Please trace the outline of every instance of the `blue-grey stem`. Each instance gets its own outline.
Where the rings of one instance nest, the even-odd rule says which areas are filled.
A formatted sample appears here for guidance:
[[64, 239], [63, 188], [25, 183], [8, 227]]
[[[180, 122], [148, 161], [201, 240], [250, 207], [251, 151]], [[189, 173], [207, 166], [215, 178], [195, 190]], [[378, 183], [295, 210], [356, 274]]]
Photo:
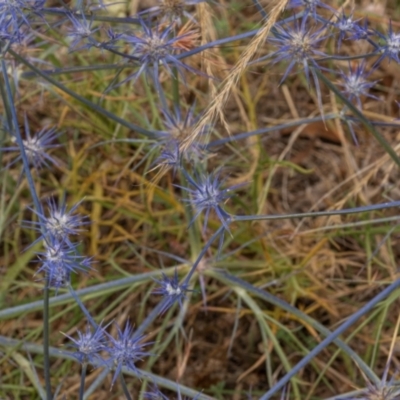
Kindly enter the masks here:
[[303, 213], [286, 214], [268, 215], [241, 215], [231, 216], [230, 218], [232, 222], [246, 221], [269, 220], [291, 219], [296, 218], [314, 217], [325, 216], [343, 215], [374, 211], [379, 210], [396, 207], [400, 207], [400, 201], [394, 201], [390, 202], [372, 205], [357, 207], [347, 209], [327, 211], [323, 211]]
[[123, 391], [125, 396], [127, 400], [132, 400], [132, 398], [126, 385], [126, 384], [123, 373], [121, 371], [120, 376], [120, 380]]
[[283, 124], [270, 127], [262, 128], [254, 131], [241, 133], [224, 138], [213, 141], [205, 145], [205, 149], [207, 149], [224, 144], [238, 141], [239, 140], [249, 138], [249, 137], [271, 132], [278, 130], [285, 129], [305, 124], [327, 120], [333, 119], [339, 116], [336, 114], [328, 114], [323, 118], [321, 116], [310, 118], [301, 119]]
[[173, 99], [175, 105], [178, 109], [180, 107], [179, 80], [178, 68], [177, 67], [173, 67], [172, 69], [173, 73], [172, 87]]
[[167, 103], [164, 91], [159, 80], [159, 71], [158, 64], [154, 63], [153, 67], [153, 71], [151, 75], [156, 91], [159, 96], [159, 99], [161, 103], [161, 105], [164, 110], [168, 110], [168, 103]]
[[[225, 38], [220, 39], [210, 42], [186, 52], [183, 53], [176, 56], [176, 59], [180, 60], [191, 56], [199, 53], [205, 50], [215, 47], [230, 43], [236, 41], [245, 39], [256, 35], [259, 31], [259, 29], [256, 29], [236, 35]], [[281, 21], [282, 24], [288, 23], [299, 18], [303, 16], [304, 12], [302, 12], [287, 18]], [[276, 30], [274, 27], [270, 30], [274, 35], [278, 35]]]
[[369, 58], [375, 56], [379, 54], [377, 51], [369, 53], [361, 54], [360, 54], [352, 56], [329, 55], [315, 60], [317, 62], [332, 60], [349, 61], [359, 59], [364, 59]]
[[110, 371], [110, 369], [108, 368], [103, 368], [103, 370], [99, 373], [86, 391], [85, 391], [83, 400], [89, 400], [90, 397], [103, 383]]
[[[222, 224], [203, 247], [196, 260], [193, 264], [185, 279], [183, 284], [189, 284], [190, 280], [196, 269], [201, 260], [211, 245], [218, 237], [224, 230], [225, 228]], [[228, 224], [231, 221], [227, 221]]]
[[11, 131], [12, 123], [11, 111], [10, 110], [7, 97], [4, 86], [3, 84], [0, 84], [0, 94], [3, 101], [3, 105], [5, 110], [6, 116], [6, 124], [7, 122], [6, 129], [9, 131]]
[[75, 291], [71, 285], [72, 284], [68, 284], [68, 289], [71, 295], [77, 303], [79, 306], [81, 310], [85, 315], [88, 321], [92, 326], [92, 327], [96, 328], [99, 326], [98, 325], [93, 319], [89, 312], [84, 305]]
[[87, 364], [85, 361], [82, 366], [80, 383], [79, 394], [79, 400], [83, 400], [84, 396], [85, 386], [86, 375], [87, 369]]
[[390, 294], [400, 287], [400, 279], [398, 279], [383, 290], [370, 301], [351, 316], [338, 328], [322, 341], [312, 350], [282, 378], [267, 392], [259, 400], [267, 400], [286, 385], [290, 380], [294, 376], [303, 368], [317, 355], [337, 338], [353, 325], [356, 321], [367, 313], [381, 301], [388, 297]]
[[266, 19], [268, 15], [264, 9], [264, 8], [260, 3], [258, 0], [253, 0], [253, 2], [255, 6], [261, 15], [263, 19]]
[[[23, 163], [23, 167], [28, 183], [31, 194], [37, 212], [40, 216], [42, 213], [42, 208], [36, 190], [30, 168], [29, 162], [26, 153], [19, 126], [13, 99], [13, 95], [8, 77], [7, 67], [4, 58], [1, 62], [3, 76], [5, 84], [14, 131], [17, 143], [20, 150]], [[52, 400], [52, 396], [50, 376], [49, 343], [49, 277], [46, 273], [43, 297], [43, 344], [44, 364], [44, 368], [46, 395], [48, 400]], [[45, 229], [42, 222], [40, 222], [42, 234], [45, 234]]]
[[150, 325], [160, 314], [168, 302], [169, 299], [166, 297], [160, 301], [157, 305], [147, 316], [143, 322], [139, 325], [134, 334], [135, 337], [139, 337], [143, 335], [146, 330]]

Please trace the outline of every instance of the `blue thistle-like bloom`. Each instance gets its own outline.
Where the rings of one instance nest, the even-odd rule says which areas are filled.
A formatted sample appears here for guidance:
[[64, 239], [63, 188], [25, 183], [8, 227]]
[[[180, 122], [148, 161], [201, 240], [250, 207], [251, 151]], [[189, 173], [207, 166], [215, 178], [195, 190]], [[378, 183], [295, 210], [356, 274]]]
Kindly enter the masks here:
[[76, 359], [82, 364], [87, 363], [105, 363], [100, 353], [107, 347], [106, 334], [104, 328], [100, 324], [94, 329], [88, 324], [85, 331], [81, 332], [81, 331], [76, 332], [79, 338], [75, 339], [68, 335], [64, 334], [73, 343], [69, 344], [77, 349], [73, 354]]
[[35, 227], [33, 228], [41, 232], [42, 227], [46, 230], [37, 241], [41, 240], [48, 236], [52, 237], [61, 242], [65, 241], [67, 245], [71, 245], [69, 236], [77, 235], [83, 231], [82, 226], [89, 223], [87, 217], [75, 213], [82, 201], [78, 202], [67, 211], [67, 206], [64, 198], [60, 205], [57, 205], [54, 199], [50, 199], [47, 201], [48, 207], [48, 215], [47, 217], [43, 214], [31, 209], [39, 218], [39, 222], [29, 222]]
[[64, 241], [60, 241], [51, 236], [47, 236], [44, 243], [45, 251], [37, 253], [39, 260], [42, 264], [36, 273], [44, 272], [49, 279], [49, 287], [57, 288], [64, 287], [69, 284], [71, 273], [86, 272], [91, 269], [91, 264], [92, 258], [81, 256], [77, 253], [77, 245], [68, 244]]
[[400, 51], [400, 33], [394, 33], [392, 28], [392, 24], [390, 20], [388, 33], [385, 35], [378, 31], [374, 31], [377, 36], [382, 40], [383, 44], [375, 44], [376, 49], [381, 55], [377, 61], [376, 60], [375, 66], [379, 64], [384, 58], [388, 58], [389, 61], [393, 60], [400, 64], [400, 59], [399, 55]]
[[205, 214], [203, 229], [206, 227], [210, 211], [214, 210], [225, 229], [229, 232], [229, 228], [228, 223], [231, 216], [220, 206], [223, 202], [231, 197], [231, 192], [242, 185], [238, 185], [225, 189], [221, 189], [222, 182], [219, 179], [219, 173], [215, 174], [201, 174], [196, 172], [194, 178], [183, 170], [185, 177], [193, 188], [192, 189], [177, 185], [176, 186], [188, 192], [191, 198], [190, 200], [185, 200], [192, 204], [196, 211], [195, 215], [190, 223], [191, 225], [204, 210]]
[[[205, 153], [204, 149], [202, 147], [198, 142], [194, 142], [183, 152], [180, 151], [180, 145], [182, 141], [189, 136], [198, 119], [194, 117], [194, 106], [189, 109], [184, 119], [179, 107], [175, 107], [173, 114], [168, 111], [163, 109], [162, 111], [164, 115], [164, 124], [167, 130], [158, 132], [161, 141], [157, 143], [157, 147], [161, 147], [161, 151], [159, 157], [155, 160], [155, 164], [162, 164], [171, 166], [175, 169], [181, 166], [183, 160], [195, 164], [201, 161]], [[200, 134], [204, 134], [208, 129], [205, 127]]]
[[[59, 147], [59, 144], [50, 144], [61, 134], [56, 132], [56, 128], [52, 128], [48, 130], [44, 128], [33, 136], [31, 135], [27, 118], [25, 114], [25, 131], [26, 137], [23, 141], [24, 149], [29, 162], [32, 165], [38, 170], [44, 166], [50, 168], [50, 163], [58, 167], [59, 162], [53, 157], [48, 154], [48, 150]], [[16, 151], [20, 152], [20, 149], [17, 145], [12, 147], [0, 148], [0, 151]], [[22, 156], [21, 154], [11, 163], [13, 164], [21, 160]], [[12, 137], [12, 141], [16, 141], [15, 137]]]
[[[67, 36], [72, 37], [72, 41], [70, 45], [70, 50], [79, 50], [87, 48], [94, 47], [98, 46], [98, 42], [92, 38], [93, 33], [99, 30], [99, 28], [93, 29], [93, 20], [88, 21], [83, 13], [79, 18], [75, 17], [73, 13], [67, 13], [68, 18], [73, 25], [68, 30]], [[77, 48], [75, 47], [82, 41], [88, 42]]]
[[355, 100], [357, 104], [360, 109], [362, 108], [361, 96], [364, 96], [378, 100], [380, 99], [375, 96], [369, 94], [369, 90], [378, 82], [376, 81], [368, 81], [368, 78], [374, 70], [367, 72], [365, 71], [366, 65], [365, 59], [364, 61], [358, 64], [355, 68], [349, 67], [349, 72], [345, 74], [342, 70], [340, 73], [344, 83], [339, 83], [339, 85], [344, 87], [343, 91], [347, 98], [351, 101]]
[[337, 48], [340, 49], [342, 42], [346, 37], [350, 39], [358, 36], [363, 29], [358, 23], [359, 19], [354, 21], [353, 14], [346, 15], [343, 10], [342, 14], [338, 15], [336, 20], [330, 23], [338, 32], [337, 44]]
[[13, 19], [6, 16], [6, 14], [2, 14], [4, 15], [0, 15], [0, 54], [12, 44], [21, 42], [24, 36], [20, 29], [19, 25], [15, 25]]
[[25, 17], [24, 13], [31, 11], [40, 12], [43, 8], [46, 0], [0, 0], [0, 12], [4, 15], [12, 18], [16, 20], [20, 17], [23, 18]]
[[362, 24], [357, 24], [353, 27], [355, 28], [353, 34], [347, 39], [356, 41], [361, 40], [366, 40], [369, 42], [376, 48], [376, 45], [369, 37], [373, 35], [375, 33], [369, 29], [369, 22], [367, 18], [364, 18]]
[[369, 379], [365, 378], [366, 382], [366, 388], [358, 395], [354, 397], [349, 397], [345, 399], [347, 400], [398, 400], [400, 395], [400, 389], [398, 384], [395, 379], [397, 374], [398, 373], [394, 374], [388, 381], [389, 368], [390, 364], [390, 360], [393, 354], [394, 353], [390, 352], [388, 358], [382, 377], [377, 383], [372, 383]]
[[201, 72], [180, 61], [176, 56], [181, 51], [186, 49], [179, 42], [192, 35], [192, 31], [178, 36], [173, 36], [173, 25], [163, 29], [159, 24], [152, 28], [140, 19], [142, 30], [136, 34], [128, 34], [124, 35], [124, 40], [133, 46], [132, 55], [140, 64], [139, 70], [130, 75], [116, 86], [119, 86], [131, 80], [135, 81], [143, 72], [152, 73], [152, 78], [157, 83], [158, 77], [159, 66], [161, 65], [172, 75], [171, 65], [176, 67], [179, 74], [183, 75], [183, 69], [194, 73], [201, 74]]
[[26, 25], [30, 25], [33, 16], [38, 16], [41, 20], [45, 21], [42, 11], [47, 0], [10, 0], [14, 2], [19, 5], [20, 12], [21, 18], [25, 23]]
[[297, 64], [303, 67], [307, 77], [308, 82], [309, 80], [309, 63], [316, 67], [319, 67], [313, 58], [314, 55], [322, 56], [326, 56], [326, 54], [318, 50], [318, 47], [321, 42], [327, 38], [327, 36], [322, 34], [326, 27], [324, 26], [313, 32], [306, 29], [306, 23], [307, 19], [303, 16], [301, 23], [296, 19], [294, 29], [287, 26], [276, 25], [276, 27], [278, 34], [275, 38], [269, 38], [269, 41], [275, 45], [278, 49], [267, 57], [272, 58], [274, 64], [284, 60], [290, 61], [289, 65], [284, 75], [281, 80], [281, 84], [283, 82], [296, 64]]
[[123, 366], [127, 367], [129, 369], [138, 373], [136, 363], [145, 357], [151, 355], [143, 349], [152, 343], [142, 343], [144, 336], [136, 336], [133, 328], [128, 321], [125, 326], [123, 332], [116, 323], [117, 333], [117, 339], [108, 334], [110, 345], [105, 350], [109, 353], [110, 357], [107, 363], [111, 369], [114, 366], [115, 370], [111, 385], [113, 386], [116, 379], [119, 375]]
[[[22, 33], [18, 33], [22, 25], [24, 24], [29, 26], [32, 15], [38, 15], [42, 17], [41, 12], [45, 4], [45, 0], [0, 0], [0, 32], [7, 31], [14, 40]], [[0, 41], [2, 36], [0, 33]]]
[[271, 59], [271, 63], [275, 64], [282, 61], [287, 61], [289, 64], [280, 82], [280, 84], [284, 81], [296, 65], [303, 69], [308, 83], [310, 86], [310, 71], [313, 78], [314, 83], [318, 99], [318, 105], [322, 111], [322, 104], [320, 88], [318, 78], [314, 70], [320, 68], [314, 58], [315, 56], [326, 57], [326, 54], [318, 50], [320, 43], [325, 40], [329, 35], [325, 34], [326, 28], [326, 24], [314, 31], [307, 29], [307, 15], [304, 15], [301, 21], [295, 20], [293, 28], [287, 24], [275, 24], [275, 29], [276, 33], [274, 37], [268, 39], [278, 50], [250, 63], [252, 64], [257, 63], [261, 61]]
[[0, 0], [0, 23], [2, 24], [6, 23], [10, 23], [15, 31], [18, 31], [20, 26], [22, 22], [26, 20], [23, 10], [21, 7], [20, 1], [12, 0]]
[[163, 295], [166, 300], [165, 304], [160, 313], [161, 315], [174, 304], [178, 302], [180, 307], [182, 307], [182, 301], [186, 298], [186, 294], [189, 290], [189, 284], [184, 282], [185, 283], [180, 284], [178, 274], [176, 269], [172, 277], [169, 277], [162, 272], [162, 280], [153, 279], [161, 286], [157, 288], [152, 292], [155, 294]]

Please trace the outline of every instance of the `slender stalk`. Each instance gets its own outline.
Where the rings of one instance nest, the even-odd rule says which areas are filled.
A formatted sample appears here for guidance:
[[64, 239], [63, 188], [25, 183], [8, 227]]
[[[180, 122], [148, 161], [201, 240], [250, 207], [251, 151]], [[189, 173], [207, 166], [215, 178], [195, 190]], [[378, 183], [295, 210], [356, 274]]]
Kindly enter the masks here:
[[85, 384], [87, 369], [87, 364], [85, 361], [82, 366], [80, 383], [79, 394], [79, 400], [83, 400], [84, 396], [85, 388]]
[[172, 92], [174, 104], [179, 108], [180, 104], [179, 86], [179, 82], [178, 71], [177, 67], [173, 67], [172, 70], [173, 74], [172, 85]]
[[219, 46], [236, 41], [245, 39], [254, 36], [258, 33], [259, 29], [256, 29], [251, 31], [245, 32], [241, 34], [232, 36], [225, 38], [219, 39], [212, 42], [207, 43], [202, 46], [197, 47], [191, 50], [175, 56], [176, 59], [181, 60], [183, 59], [199, 53], [205, 50]]
[[264, 8], [260, 3], [258, 0], [253, 0], [253, 2], [255, 6], [260, 13], [263, 19], [266, 19], [268, 15], [264, 9]]
[[153, 73], [151, 74], [155, 89], [156, 89], [158, 96], [159, 94], [159, 99], [163, 108], [168, 111], [168, 106], [164, 91], [160, 83], [159, 78], [159, 72], [158, 65], [156, 62], [153, 67]]
[[71, 295], [77, 303], [86, 317], [90, 324], [95, 328], [99, 327], [98, 326], [98, 324], [94, 321], [89, 312], [82, 302], [77, 294], [71, 285], [72, 284], [68, 284], [68, 289]]
[[301, 119], [290, 122], [283, 124], [270, 127], [262, 128], [254, 131], [241, 133], [224, 138], [212, 141], [205, 146], [206, 150], [207, 149], [228, 143], [235, 142], [239, 140], [249, 138], [249, 137], [271, 132], [278, 130], [285, 129], [305, 124], [309, 124], [315, 122], [319, 122], [325, 120], [329, 120], [337, 118], [339, 116], [336, 114], [327, 114], [324, 118], [321, 116], [310, 118]]
[[[236, 41], [246, 39], [256, 35], [259, 31], [259, 29], [257, 29], [235, 35], [229, 37], [216, 40], [212, 42], [207, 43], [202, 46], [200, 46], [191, 50], [178, 55], [175, 57], [179, 60], [186, 58], [199, 53], [203, 51], [211, 48], [216, 47]], [[285, 19], [281, 20], [281, 24], [285, 24], [293, 21], [304, 16], [304, 11], [299, 13]], [[270, 32], [276, 35], [277, 33], [276, 29], [273, 27]]]
[[49, 284], [49, 276], [46, 272], [44, 291], [43, 296], [43, 331], [44, 367], [45, 383], [47, 398], [47, 400], [52, 400], [53, 398], [51, 388], [50, 360], [50, 355], [49, 351], [50, 345], [50, 327], [49, 320], [50, 322], [49, 307], [49, 299], [50, 295]]
[[[19, 127], [10, 84], [8, 77], [5, 60], [2, 58], [1, 63], [2, 71], [5, 84], [12, 121], [17, 143], [20, 150], [23, 163], [23, 168], [26, 176], [33, 201], [38, 214], [42, 214], [42, 208], [37, 194], [32, 175], [31, 174], [29, 162], [26, 154], [24, 145]], [[50, 369], [49, 348], [50, 344], [49, 335], [49, 277], [46, 273], [43, 295], [43, 343], [44, 365], [45, 384], [47, 400], [51, 400], [52, 396], [50, 376]], [[41, 222], [41, 229], [43, 235], [45, 230]]]
[[316, 62], [332, 60], [349, 61], [359, 59], [364, 59], [369, 58], [375, 56], [379, 54], [380, 53], [376, 51], [374, 52], [368, 53], [351, 56], [347, 56], [333, 55], [324, 56], [323, 58], [316, 59]]
[[[357, 207], [349, 209], [304, 213], [289, 214], [275, 215], [269, 215], [231, 216], [227, 221], [228, 225], [233, 222], [245, 221], [268, 220], [286, 219], [310, 217], [342, 215], [365, 212], [395, 207], [400, 207], [400, 201], [395, 201], [393, 202], [367, 206]], [[216, 231], [203, 248], [197, 258], [186, 277], [183, 284], [188, 284], [198, 265], [208, 249], [214, 241], [225, 230], [224, 226], [220, 226], [218, 230]]]
[[168, 298], [163, 298], [153, 310], [149, 313], [145, 319], [138, 327], [134, 334], [136, 338], [137, 337], [142, 336], [145, 331], [149, 326], [157, 317], [161, 312], [167, 303], [168, 302]]
[[203, 247], [196, 260], [192, 266], [189, 272], [185, 278], [183, 285], [184, 284], [188, 284], [198, 265], [205, 254], [211, 245], [218, 236], [223, 233], [223, 232], [225, 228], [222, 224]]
[[248, 215], [230, 216], [230, 222], [266, 220], [273, 220], [288, 219], [310, 217], [341, 215], [353, 214], [357, 213], [374, 211], [379, 210], [395, 207], [400, 207], [400, 201], [394, 201], [390, 202], [378, 204], [339, 210], [325, 211], [316, 212], [300, 213], [289, 214], [267, 215]]
[[83, 400], [87, 400], [90, 398], [92, 399], [91, 395], [101, 386], [106, 378], [110, 371], [110, 369], [108, 368], [104, 368], [96, 377], [85, 392], [83, 399]]
[[[270, 127], [262, 128], [254, 131], [246, 132], [234, 135], [224, 138], [215, 140], [205, 145], [205, 149], [206, 149], [248, 138], [253, 136], [260, 135], [278, 130], [285, 129], [305, 124], [309, 124], [315, 122], [325, 121], [334, 119], [340, 116], [336, 114], [328, 114], [324, 116], [325, 117], [320, 116], [312, 118], [308, 118], [302, 119], [297, 120], [283, 124]], [[400, 127], [400, 122], [392, 121], [394, 122], [369, 121], [372, 125], [377, 126]], [[358, 122], [358, 119], [351, 117], [345, 117], [349, 120], [354, 122]]]
[[356, 321], [367, 313], [379, 303], [400, 287], [400, 279], [398, 279], [383, 290], [365, 305], [362, 307], [350, 317], [340, 326], [314, 348], [297, 364], [267, 392], [259, 400], [267, 400], [286, 385], [290, 380], [293, 377], [313, 359], [317, 355], [336, 339], [339, 336], [352, 326]]
[[121, 371], [120, 376], [120, 380], [123, 391], [127, 400], [132, 400], [132, 398], [126, 385], [126, 384], [123, 373]]
[[9, 131], [11, 131], [12, 123], [12, 119], [10, 110], [5, 89], [3, 84], [0, 84], [0, 94], [3, 101], [3, 105], [5, 110], [6, 115], [7, 127]]

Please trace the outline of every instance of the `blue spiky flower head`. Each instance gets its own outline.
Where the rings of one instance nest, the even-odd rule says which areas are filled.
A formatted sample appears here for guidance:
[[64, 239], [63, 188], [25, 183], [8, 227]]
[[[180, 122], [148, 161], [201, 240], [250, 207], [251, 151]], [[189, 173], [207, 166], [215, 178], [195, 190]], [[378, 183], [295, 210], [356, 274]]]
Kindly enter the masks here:
[[354, 20], [352, 13], [348, 15], [343, 10], [342, 13], [336, 16], [336, 19], [329, 23], [336, 29], [337, 37], [337, 48], [340, 49], [342, 42], [345, 38], [354, 39], [360, 35], [360, 31], [364, 28], [358, 24], [358, 20]]
[[132, 46], [132, 51], [128, 58], [136, 61], [139, 65], [139, 69], [116, 86], [119, 86], [131, 80], [135, 81], [144, 72], [148, 73], [156, 84], [158, 82], [159, 66], [162, 65], [170, 75], [173, 75], [171, 66], [176, 68], [178, 72], [184, 79], [183, 72], [185, 70], [193, 73], [202, 75], [202, 73], [179, 60], [177, 55], [186, 49], [187, 41], [191, 43], [195, 40], [196, 36], [192, 30], [177, 36], [174, 33], [173, 24], [165, 28], [159, 24], [153, 27], [146, 23], [143, 19], [139, 19], [141, 26], [141, 30], [134, 33], [124, 34], [123, 39]]
[[374, 31], [376, 35], [380, 38], [382, 43], [376, 44], [377, 52], [381, 54], [375, 65], [378, 65], [384, 58], [388, 58], [389, 61], [393, 60], [400, 64], [400, 32], [395, 33], [393, 30], [391, 20], [389, 24], [388, 34], [383, 34], [378, 31]]
[[75, 212], [83, 200], [73, 205], [68, 211], [65, 197], [58, 206], [56, 202], [52, 197], [47, 201], [48, 207], [47, 217], [44, 213], [31, 209], [39, 218], [39, 222], [30, 222], [29, 224], [33, 225], [34, 229], [43, 233], [37, 241], [38, 241], [47, 237], [52, 237], [61, 242], [65, 241], [68, 245], [72, 245], [70, 240], [70, 236], [74, 236], [79, 234], [83, 231], [82, 227], [90, 222], [87, 217]]
[[282, 61], [288, 62], [288, 65], [279, 84], [281, 84], [293, 70], [295, 66], [303, 70], [308, 83], [310, 86], [310, 75], [312, 76], [317, 96], [319, 109], [322, 110], [322, 103], [320, 87], [317, 75], [314, 69], [320, 69], [316, 59], [317, 56], [326, 58], [326, 54], [319, 50], [320, 44], [331, 35], [327, 32], [327, 23], [315, 29], [308, 26], [308, 20], [306, 13], [300, 21], [296, 18], [292, 27], [289, 23], [275, 24], [274, 37], [267, 38], [276, 48], [277, 50], [250, 63], [253, 64], [265, 60], [271, 60], [272, 65]]
[[189, 290], [189, 285], [186, 281], [180, 284], [178, 274], [176, 268], [173, 277], [169, 277], [162, 272], [162, 279], [160, 280], [154, 279], [154, 281], [158, 283], [159, 287], [153, 291], [154, 294], [158, 294], [164, 296], [164, 305], [160, 312], [162, 314], [174, 304], [178, 303], [181, 308], [182, 306], [182, 301], [186, 298], [186, 294]]
[[103, 358], [101, 357], [101, 353], [107, 346], [106, 334], [104, 328], [100, 324], [93, 329], [88, 323], [84, 331], [77, 331], [78, 338], [75, 339], [68, 335], [64, 334], [72, 342], [70, 345], [77, 349], [76, 350], [73, 355], [81, 364], [88, 363], [98, 363], [103, 364], [104, 362]]
[[354, 67], [352, 67], [350, 63], [348, 73], [341, 71], [342, 83], [338, 84], [343, 87], [343, 91], [350, 101], [355, 101], [360, 109], [362, 109], [361, 96], [364, 96], [378, 100], [380, 99], [375, 96], [369, 94], [369, 90], [374, 87], [377, 81], [369, 81], [368, 78], [372, 73], [374, 69], [366, 70], [367, 66], [365, 59]]
[[20, 42], [23, 38], [23, 34], [19, 26], [20, 25], [15, 26], [13, 19], [9, 17], [7, 18], [6, 14], [0, 14], [0, 54], [4, 52], [12, 43]]
[[114, 385], [115, 381], [120, 374], [123, 366], [138, 373], [136, 365], [137, 362], [150, 355], [150, 354], [143, 349], [152, 343], [143, 343], [144, 336], [136, 335], [134, 330], [129, 321], [128, 320], [123, 331], [116, 323], [117, 335], [117, 339], [108, 334], [110, 343], [106, 349], [110, 357], [107, 362], [110, 368], [115, 368], [115, 370], [112, 381], [112, 386]]
[[[24, 149], [29, 162], [38, 172], [43, 166], [50, 168], [50, 163], [56, 166], [60, 165], [56, 158], [48, 154], [49, 150], [59, 147], [61, 145], [52, 143], [61, 133], [57, 133], [55, 128], [48, 129], [44, 128], [33, 136], [31, 135], [27, 117], [25, 114], [25, 131], [26, 137], [23, 141]], [[19, 146], [13, 146], [11, 147], [0, 148], [1, 151], [13, 151], [20, 152]], [[20, 153], [14, 160], [12, 164], [16, 163], [22, 159], [22, 155]], [[14, 142], [16, 141], [15, 136], [10, 139]]]
[[192, 205], [196, 211], [194, 217], [190, 223], [191, 225], [204, 210], [205, 214], [203, 229], [206, 227], [210, 211], [214, 210], [226, 230], [229, 231], [229, 222], [230, 216], [222, 207], [223, 203], [232, 196], [232, 191], [243, 185], [240, 184], [224, 189], [222, 187], [222, 182], [219, 178], [220, 172], [208, 174], [196, 171], [193, 177], [186, 172], [186, 170], [182, 170], [185, 177], [192, 188], [188, 188], [179, 185], [175, 185], [189, 193], [190, 199], [185, 201], [189, 202]]
[[[172, 167], [175, 169], [181, 167], [183, 161], [190, 163], [195, 165], [203, 159], [205, 155], [204, 147], [197, 141], [193, 142], [183, 153], [180, 149], [181, 142], [189, 136], [200, 117], [194, 117], [194, 104], [188, 111], [184, 117], [179, 107], [174, 107], [173, 113], [163, 109], [165, 130], [158, 133], [160, 140], [157, 146], [161, 148], [159, 157], [156, 159], [155, 164], [167, 165]], [[208, 131], [208, 127], [204, 127], [200, 134], [203, 135]]]
[[36, 274], [44, 272], [48, 278], [49, 286], [58, 289], [67, 286], [70, 282], [70, 277], [71, 273], [83, 272], [85, 273], [91, 269], [91, 265], [92, 259], [84, 256], [80, 256], [77, 250], [77, 245], [72, 244], [59, 240], [53, 236], [46, 236], [44, 243], [44, 251], [38, 253], [38, 258], [41, 265]]
[[[91, 36], [100, 28], [93, 28], [93, 19], [87, 20], [84, 14], [77, 17], [72, 13], [68, 11], [67, 16], [72, 25], [68, 30], [67, 36], [71, 37], [72, 41], [70, 45], [70, 50], [79, 50], [94, 47], [98, 45], [98, 42]], [[79, 47], [76, 46], [81, 42], [85, 42]]]
[[319, 50], [319, 44], [328, 37], [325, 33], [326, 26], [323, 26], [313, 31], [312, 29], [307, 27], [307, 18], [303, 16], [301, 23], [296, 19], [293, 27], [286, 25], [275, 25], [277, 32], [277, 36], [268, 40], [277, 47], [276, 51], [263, 59], [272, 58], [274, 64], [281, 61], [288, 61], [289, 65], [281, 81], [283, 82], [296, 64], [304, 68], [308, 80], [310, 64], [318, 68], [313, 56], [325, 56], [325, 54]]

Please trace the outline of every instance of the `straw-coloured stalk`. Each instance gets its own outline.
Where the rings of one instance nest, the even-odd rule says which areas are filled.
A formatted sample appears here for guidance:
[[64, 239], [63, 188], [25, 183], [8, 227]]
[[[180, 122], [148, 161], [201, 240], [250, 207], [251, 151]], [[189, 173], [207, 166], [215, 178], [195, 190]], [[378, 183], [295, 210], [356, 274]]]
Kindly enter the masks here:
[[275, 1], [268, 18], [248, 46], [247, 46], [239, 60], [229, 75], [224, 81], [222, 85], [222, 89], [213, 100], [210, 105], [189, 136], [182, 141], [181, 146], [181, 150], [184, 151], [191, 146], [198, 137], [202, 131], [204, 126], [213, 124], [217, 116], [222, 114], [222, 110], [226, 102], [231, 91], [236, 85], [240, 77], [245, 70], [247, 66], [265, 40], [281, 13], [285, 8], [288, 0], [275, 0]]

